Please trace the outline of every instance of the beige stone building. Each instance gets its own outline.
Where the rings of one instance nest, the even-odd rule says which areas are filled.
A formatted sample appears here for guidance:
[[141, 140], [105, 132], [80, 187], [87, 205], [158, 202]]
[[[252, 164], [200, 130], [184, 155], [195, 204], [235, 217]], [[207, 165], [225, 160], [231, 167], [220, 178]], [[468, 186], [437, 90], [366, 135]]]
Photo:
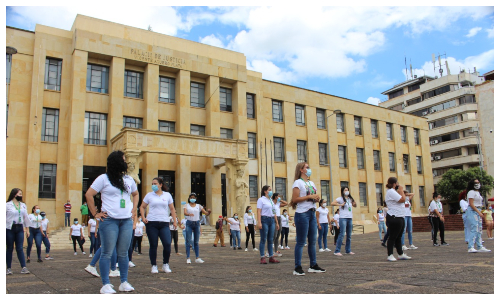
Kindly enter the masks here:
[[23, 189], [28, 207], [38, 203], [56, 227], [63, 226], [63, 205], [69, 198], [73, 206], [72, 217], [78, 216], [84, 193], [96, 177], [105, 172], [107, 154], [114, 149], [122, 149], [131, 165], [131, 172], [141, 178], [140, 193], [142, 198], [149, 190], [153, 177], [162, 176], [170, 186], [178, 213], [191, 191], [197, 192], [201, 203], [212, 209], [211, 224], [220, 215], [243, 214], [247, 204], [255, 207], [262, 185], [269, 184], [288, 201], [291, 194], [295, 167], [298, 161], [308, 160], [312, 170], [312, 178], [324, 198], [330, 200], [340, 195], [340, 185], [347, 185], [360, 205], [354, 212], [355, 221], [371, 220], [385, 193], [385, 183], [388, 177], [397, 176], [400, 182], [417, 194], [413, 204], [415, 213], [425, 213], [424, 200], [428, 199], [433, 190], [427, 119], [392, 110], [262, 79], [261, 73], [248, 70], [244, 54], [106, 21], [78, 15], [70, 31], [37, 25], [34, 32], [7, 27], [7, 45], [17, 49], [17, 54], [6, 55], [10, 73], [7, 84], [8, 95], [7, 160], [7, 194], [13, 186]]

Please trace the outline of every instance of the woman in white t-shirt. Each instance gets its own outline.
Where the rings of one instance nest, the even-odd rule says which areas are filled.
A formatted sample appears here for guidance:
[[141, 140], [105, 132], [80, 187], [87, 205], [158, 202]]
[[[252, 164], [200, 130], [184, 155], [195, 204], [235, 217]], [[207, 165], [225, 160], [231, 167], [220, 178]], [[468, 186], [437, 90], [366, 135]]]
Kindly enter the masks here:
[[261, 258], [260, 261], [261, 264], [267, 264], [265, 255], [264, 251], [266, 242], [267, 240], [268, 247], [269, 263], [278, 263], [280, 262], [273, 257], [273, 245], [274, 231], [277, 226], [276, 208], [271, 198], [273, 194], [271, 187], [267, 185], [264, 185], [261, 190], [261, 196], [257, 202], [257, 216], [258, 228], [260, 231], [260, 240], [259, 249]]
[[339, 210], [338, 208], [335, 212], [333, 219], [335, 224], [334, 225], [334, 231], [335, 235], [334, 240], [334, 244], [336, 247], [338, 237], [340, 233], [340, 219]]
[[22, 269], [21, 273], [26, 275], [30, 273], [26, 266], [25, 256], [23, 250], [24, 234], [25, 230], [29, 235], [29, 230], [28, 228], [30, 223], [26, 205], [23, 202], [23, 193], [21, 189], [17, 188], [13, 188], [10, 193], [6, 205], [6, 247], [7, 275], [11, 275], [13, 274], [11, 269], [13, 252], [15, 247], [18, 260]]
[[397, 178], [393, 177], [390, 177], [386, 185], [387, 189], [385, 199], [388, 209], [386, 218], [389, 234], [389, 238], [387, 244], [387, 261], [396, 261], [393, 255], [394, 247], [395, 245], [398, 255], [398, 259], [403, 260], [412, 259], [404, 253], [402, 249], [401, 237], [403, 233], [404, 227], [405, 206], [404, 205], [405, 199], [403, 186], [399, 184]]
[[190, 245], [192, 245], [196, 256], [195, 263], [201, 263], [205, 262], [199, 257], [199, 248], [200, 226], [200, 212], [201, 212], [208, 216], [211, 212], [211, 209], [205, 210], [201, 205], [196, 203], [197, 197], [196, 193], [191, 193], [188, 199], [188, 203], [184, 207], [184, 215], [187, 216], [186, 227], [186, 233], [187, 241], [186, 246], [187, 264], [191, 264], [190, 255]]
[[377, 209], [377, 213], [374, 217], [377, 222], [378, 227], [379, 231], [379, 237], [380, 241], [383, 241], [382, 233], [384, 233], [388, 230], [387, 229], [385, 225], [385, 216], [382, 207], [380, 207]]
[[49, 231], [49, 221], [46, 217], [46, 213], [42, 211], [40, 214], [42, 218], [41, 224], [42, 230], [42, 242], [45, 246], [46, 250], [46, 255], [45, 260], [50, 260], [54, 259], [50, 256], [50, 250]]
[[246, 233], [246, 246], [245, 251], [248, 251], [248, 243], [251, 236], [252, 242], [252, 244], [254, 251], [258, 251], [255, 246], [255, 231], [256, 219], [251, 207], [252, 206], [247, 206], [245, 212], [244, 218], [244, 222]]
[[[289, 217], [287, 209], [283, 209], [282, 213], [281, 222], [281, 234], [280, 249], [284, 249], [289, 250], [288, 244], [289, 226], [290, 217]], [[283, 247], [283, 240], [285, 237], [285, 247]]]
[[339, 205], [339, 219], [340, 231], [339, 236], [337, 240], [336, 248], [334, 254], [338, 256], [343, 256], [340, 252], [343, 240], [344, 235], [346, 236], [346, 240], [345, 247], [346, 254], [354, 255], [354, 252], [351, 251], [351, 238], [353, 225], [352, 222], [353, 213], [352, 211], [353, 207], [358, 207], [350, 192], [348, 187], [342, 187], [341, 190], [341, 197], [337, 198], [334, 205]]
[[86, 253], [84, 252], [83, 245], [83, 228], [79, 223], [78, 218], [74, 218], [74, 223], [71, 227], [69, 239], [70, 241], [72, 240], [73, 241], [74, 255], [77, 255], [76, 244], [77, 242], [84, 256]]
[[433, 246], [441, 246], [437, 242], [437, 231], [439, 230], [440, 233], [441, 245], [448, 246], [444, 239], [444, 218], [442, 212], [441, 195], [434, 191], [433, 195], [433, 199], [429, 205], [429, 209], [431, 218], [433, 234]]
[[[419, 248], [414, 245], [413, 246], [412, 233], [412, 215], [411, 211], [412, 207], [412, 198], [414, 197], [414, 193], [411, 193], [405, 190], [404, 192], [405, 196], [405, 225], [402, 236], [402, 247], [403, 251], [411, 249], [417, 249]], [[409, 247], [405, 247], [405, 232], [408, 231], [408, 235]]]
[[325, 270], [319, 267], [316, 261], [316, 247], [315, 249], [317, 235], [316, 204], [321, 199], [313, 182], [309, 180], [312, 173], [307, 162], [303, 162], [296, 165], [293, 187], [292, 196], [290, 204], [295, 210], [294, 222], [296, 226], [296, 231], [297, 241], [294, 252], [295, 258], [295, 269], [292, 275], [305, 275], [301, 265], [302, 255], [302, 251], [307, 239], [310, 264], [308, 272], [325, 272]]
[[[467, 197], [469, 204], [469, 206], [466, 211], [468, 224], [470, 227], [470, 231], [468, 245], [468, 253], [483, 252], [491, 252], [482, 245], [482, 240], [481, 236], [482, 230], [482, 221], [485, 217], [480, 209], [483, 205], [483, 198], [480, 193], [481, 189], [481, 182], [477, 179], [473, 179], [468, 183], [467, 192]], [[473, 245], [476, 245], [478, 249], [476, 250]]]
[[32, 213], [28, 217], [31, 223], [29, 227], [29, 236], [27, 233], [27, 263], [30, 263], [30, 255], [33, 243], [33, 238], [35, 241], [37, 251], [38, 262], [43, 262], [41, 258], [41, 250], [42, 238], [43, 238], [41, 222], [42, 222], [42, 218], [40, 214], [40, 209], [38, 205], [34, 205], [32, 209]]
[[92, 257], [96, 252], [99, 247], [100, 247], [98, 238], [97, 237], [97, 230], [98, 230], [97, 226], [97, 222], [95, 219], [94, 215], [90, 214], [89, 216], [88, 227], [88, 235], [90, 242], [90, 246], [89, 253], [90, 253], [89, 257]]
[[238, 245], [238, 249], [242, 251], [241, 244], [241, 226], [238, 215], [237, 213], [234, 213], [232, 218], [227, 218], [227, 221], [230, 225], [231, 234], [233, 238], [232, 239], [233, 243], [231, 246], [235, 251], [236, 249], [236, 244]]
[[[326, 206], [326, 200], [320, 198], [319, 206], [316, 210], [316, 216], [318, 228], [318, 240], [319, 252], [328, 252], [332, 251], [327, 247], [327, 241], [328, 231], [331, 226], [330, 223], [329, 209]], [[322, 248], [322, 244], [323, 246], [325, 248]]]
[[178, 233], [177, 226], [179, 226], [180, 225], [177, 215], [176, 215], [175, 219], [174, 219], [171, 214], [169, 221], [169, 227], [171, 234], [172, 239], [174, 243], [174, 248], [176, 255], [181, 255], [178, 251]]
[[[168, 192], [168, 188], [161, 177], [157, 177], [152, 180], [152, 192], [149, 192], [144, 198], [140, 208], [140, 212], [143, 217], [143, 221], [146, 225], [146, 231], [148, 239], [150, 245], [149, 254], [151, 265], [151, 273], [158, 273], [157, 262], [158, 237], [160, 239], [163, 246], [163, 263], [162, 268], [165, 273], [170, 273], [169, 262], [171, 248], [170, 213], [175, 220], [177, 218], [171, 194]], [[146, 218], [145, 210], [149, 205], [149, 211]]]
[[143, 218], [139, 217], [135, 225], [134, 234], [133, 246], [134, 248], [137, 247], [138, 251], [138, 255], [142, 255], [142, 239], [145, 232], [144, 228], [146, 226], [145, 225], [142, 221], [142, 219]]
[[[128, 275], [129, 259], [128, 252], [132, 240], [134, 220], [136, 216], [139, 197], [136, 183], [132, 177], [125, 174], [128, 170], [128, 165], [126, 162], [124, 153], [120, 150], [111, 152], [107, 159], [107, 164], [106, 173], [99, 176], [92, 184], [85, 195], [90, 213], [95, 216], [96, 220], [100, 220], [99, 229], [99, 233], [101, 240], [101, 254], [99, 266], [103, 285], [100, 292], [105, 294], [110, 293], [116, 293], [109, 280], [109, 269], [111, 256], [115, 247], [116, 249], [120, 271], [120, 282], [119, 291], [128, 292], [135, 290], [128, 282]], [[101, 199], [102, 205], [101, 212], [97, 213], [93, 197], [101, 192]]]

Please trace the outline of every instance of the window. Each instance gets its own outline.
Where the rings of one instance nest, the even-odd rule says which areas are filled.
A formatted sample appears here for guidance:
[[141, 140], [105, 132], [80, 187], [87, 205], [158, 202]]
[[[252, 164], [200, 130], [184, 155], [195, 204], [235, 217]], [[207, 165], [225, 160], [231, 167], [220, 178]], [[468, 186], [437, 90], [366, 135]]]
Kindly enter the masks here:
[[381, 207], [382, 207], [384, 202], [383, 195], [383, 189], [382, 184], [377, 183], [376, 186], [376, 191], [377, 205]]
[[143, 128], [143, 118], [129, 117], [124, 116], [123, 119], [123, 127], [125, 127], [141, 129]]
[[408, 193], [412, 193], [412, 186], [411, 185], [407, 185], [406, 184], [405, 189]]
[[468, 147], [467, 150], [468, 155], [480, 154], [478, 152], [478, 147], [476, 146], [472, 146], [474, 147]]
[[380, 170], [380, 151], [376, 150], [373, 151], [374, 165], [374, 170]]
[[328, 144], [320, 143], [318, 144], [319, 148], [319, 161], [320, 165], [327, 165], [328, 163], [327, 145]]
[[410, 106], [418, 103], [422, 101], [422, 100], [420, 97], [415, 99], [409, 100], [407, 102], [407, 106]]
[[409, 173], [409, 155], [405, 154], [403, 154], [403, 161], [404, 171], [405, 173]]
[[193, 82], [191, 82], [190, 97], [190, 102], [191, 106], [204, 108], [205, 106], [205, 85], [201, 83]]
[[[456, 132], [452, 133], [436, 137], [429, 138], [430, 140], [431, 145], [436, 144], [440, 142], [444, 142], [453, 140], [458, 139], [460, 139], [460, 135], [459, 132]], [[435, 142], [436, 141], [438, 142]]]
[[395, 158], [394, 153], [390, 152], [389, 152], [389, 163], [390, 171], [393, 172], [395, 171]]
[[349, 183], [346, 181], [341, 181], [340, 184], [341, 188], [341, 192], [344, 187], [349, 187]]
[[346, 148], [346, 146], [343, 146], [339, 145], [338, 147], [339, 163], [339, 167], [343, 168], [347, 168]]
[[419, 190], [420, 204], [421, 207], [426, 207], [425, 202], [424, 188], [423, 186], [419, 186]]
[[371, 126], [372, 138], [378, 138], [378, 121], [376, 120], [371, 120]]
[[277, 178], [279, 177], [275, 178], [276, 190], [276, 192], [280, 194], [282, 200], [286, 200], [286, 178]]
[[395, 111], [402, 111], [404, 109], [403, 104], [402, 102], [401, 104], [399, 104], [395, 106], [388, 108]]
[[191, 135], [194, 135], [205, 136], [205, 126], [199, 125], [195, 125], [191, 124], [190, 129]]
[[362, 122], [361, 117], [354, 116], [354, 122], [355, 134], [358, 135], [362, 135]]
[[420, 132], [419, 129], [414, 129], [414, 139], [415, 145], [419, 145], [420, 144], [419, 133]]
[[469, 103], [476, 103], [475, 95], [466, 95], [459, 98], [459, 105], [461, 105]]
[[420, 174], [422, 174], [422, 157], [420, 156], [416, 156], [417, 169], [417, 173]]
[[387, 140], [393, 140], [393, 135], [392, 124], [390, 123], [386, 123], [386, 128]]
[[124, 92], [124, 96], [142, 99], [143, 97], [143, 73], [136, 72], [127, 70], [125, 70], [125, 74], [124, 78], [125, 82]]
[[437, 128], [440, 127], [456, 123], [460, 122], [459, 121], [458, 116], [453, 116], [451, 117], [439, 120], [433, 122], [429, 122], [429, 129]]
[[429, 113], [432, 113], [443, 110], [453, 107], [457, 106], [457, 104], [456, 100], [452, 100], [439, 104], [435, 105], [429, 108]]
[[361, 206], [367, 206], [366, 188], [366, 183], [359, 182], [359, 199]]
[[62, 64], [62, 60], [55, 59], [51, 58], [46, 58], [45, 67], [45, 72], [44, 89], [51, 90], [60, 91], [61, 87], [61, 78]]
[[175, 103], [175, 79], [166, 77], [159, 77], [159, 101], [162, 102], [171, 103]]
[[163, 121], [159, 121], [159, 131], [166, 132], [175, 132], [175, 122]]
[[297, 140], [297, 148], [298, 162], [306, 162], [307, 160], [307, 147], [306, 149], [307, 142], [305, 141]]
[[295, 105], [296, 119], [296, 125], [303, 126], [305, 126], [305, 111], [304, 106], [300, 105]]
[[232, 139], [233, 137], [233, 131], [232, 129], [220, 128], [220, 137], [223, 138], [228, 139]]
[[272, 103], [272, 107], [273, 121], [276, 122], [283, 122], [283, 103], [280, 101], [273, 100]]
[[249, 177], [249, 197], [252, 198], [257, 198], [259, 197], [257, 181], [257, 176], [251, 175]]
[[337, 131], [340, 132], [345, 132], [344, 123], [344, 114], [336, 114], [336, 119]]
[[223, 111], [232, 112], [232, 90], [227, 88], [222, 88], [221, 86], [220, 91], [220, 111]]
[[56, 182], [57, 164], [40, 164], [39, 177], [39, 191], [38, 198], [48, 198], [52, 199], [56, 198]]
[[363, 169], [365, 168], [364, 163], [364, 149], [360, 148], [356, 148], [357, 156], [357, 163], [358, 169]]
[[458, 89], [458, 85], [447, 85], [425, 93], [423, 95], [423, 100], [433, 97], [437, 96], [444, 93], [456, 90]]
[[42, 123], [42, 133], [41, 140], [51, 142], [58, 142], [58, 128], [59, 114], [59, 110], [57, 109], [43, 108]]
[[107, 114], [94, 113], [90, 112], [85, 112], [85, 123], [84, 142], [85, 144], [102, 145], [106, 145], [107, 141]]
[[317, 109], [317, 128], [320, 129], [326, 129], [325, 116], [325, 110], [321, 109]]
[[273, 137], [274, 147], [274, 160], [277, 162], [284, 162], [285, 160], [284, 142], [284, 138], [277, 137]]
[[247, 118], [254, 119], [255, 117], [255, 95], [251, 94], [247, 94], [246, 96], [247, 110]]
[[107, 94], [109, 91], [109, 67], [97, 65], [87, 64], [87, 71], [86, 90], [93, 92], [103, 93]]
[[401, 133], [401, 137], [402, 143], [407, 143], [407, 128], [404, 126], [400, 126]]
[[12, 59], [12, 54], [6, 54], [6, 84], [10, 84], [11, 73]]
[[248, 158], [256, 158], [256, 133], [252, 133], [248, 132]]
[[331, 202], [330, 193], [330, 181], [326, 180], [321, 180], [321, 198], [325, 199], [327, 204], [327, 206], [329, 206]]
[[434, 160], [436, 160], [448, 158], [452, 157], [461, 156], [462, 154], [461, 148], [457, 148], [459, 149], [450, 150], [438, 153], [434, 153]]
[[[438, 169], [434, 169], [432, 170], [434, 178], [436, 176], [440, 176], [446, 173], [448, 170], [453, 169], [463, 170], [463, 166], [461, 164], [460, 166], [456, 166], [445, 168]], [[473, 165], [469, 164], [469, 168], [473, 167]]]
[[408, 92], [410, 92], [420, 89], [420, 83], [415, 83], [417, 84], [414, 84], [410, 86], [408, 86]]
[[395, 91], [388, 94], [388, 98], [390, 99], [400, 96], [404, 94], [404, 90], [402, 89]]

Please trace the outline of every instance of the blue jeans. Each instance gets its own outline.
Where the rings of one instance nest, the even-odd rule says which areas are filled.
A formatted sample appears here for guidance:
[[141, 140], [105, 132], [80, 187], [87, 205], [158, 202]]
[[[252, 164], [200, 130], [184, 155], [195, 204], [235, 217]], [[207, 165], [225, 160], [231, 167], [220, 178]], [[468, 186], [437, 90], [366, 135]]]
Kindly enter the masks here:
[[295, 247], [294, 253], [295, 259], [295, 268], [301, 266], [302, 252], [307, 238], [308, 249], [308, 253], [310, 261], [310, 267], [316, 265], [316, 248], [315, 248], [317, 236], [317, 224], [316, 217], [314, 208], [302, 213], [295, 213], [295, 217], [296, 233], [297, 241]]
[[39, 228], [35, 228], [29, 227], [30, 234], [27, 240], [28, 241], [27, 252], [27, 257], [30, 258], [30, 255], [33, 243], [33, 239], [35, 239], [36, 249], [37, 247], [37, 253], [38, 259], [41, 259], [41, 250], [42, 236], [41, 232]]
[[235, 230], [231, 230], [231, 234], [233, 242], [233, 247], [236, 247], [236, 238], [238, 246], [237, 247], [242, 247], [240, 246], [241, 242], [240, 237], [241, 239], [240, 231]]
[[14, 242], [18, 259], [22, 268], [26, 267], [25, 258], [23, 250], [24, 235], [23, 224], [13, 224], [11, 229], [6, 229], [6, 235], [7, 247], [6, 254], [7, 264], [7, 268], [11, 268], [13, 249], [14, 251]]
[[103, 285], [110, 284], [109, 275], [110, 259], [115, 248], [117, 253], [117, 257], [120, 273], [120, 279], [122, 283], [127, 281], [128, 273], [128, 251], [133, 233], [133, 221], [131, 218], [123, 219], [114, 219], [110, 217], [106, 217], [100, 223], [100, 235], [102, 244], [101, 245], [102, 254], [100, 258], [100, 267], [99, 265]]
[[408, 235], [409, 245], [413, 245], [412, 240], [412, 217], [410, 216], [405, 216], [405, 225], [401, 239], [402, 245], [405, 245], [404, 238], [405, 240], [405, 232], [408, 231]]
[[146, 231], [150, 246], [149, 250], [149, 254], [150, 260], [152, 266], [157, 265], [157, 257], [158, 239], [159, 237], [163, 246], [163, 264], [168, 264], [170, 256], [171, 250], [171, 235], [169, 227], [169, 222], [149, 221], [146, 225]]
[[71, 226], [70, 217], [71, 213], [66, 213], [65, 211], [65, 227]]
[[262, 229], [260, 229], [260, 241], [259, 248], [261, 257], [265, 257], [265, 253], [264, 251], [266, 242], [267, 240], [269, 257], [272, 257], [273, 253], [273, 242], [275, 226], [276, 226], [275, 222], [274, 217], [261, 216], [261, 219]]
[[[186, 245], [186, 253], [188, 260], [190, 257], [190, 245], [193, 245], [193, 248], [195, 252], [196, 258], [199, 258], [199, 247], [200, 225], [200, 221], [193, 221], [187, 220], [186, 225], [186, 236], [188, 237]], [[194, 236], [191, 235], [194, 234]]]
[[[110, 266], [111, 264], [110, 269], [114, 271], [115, 269], [116, 271], [117, 255], [116, 248], [115, 248], [112, 253], [110, 261], [111, 261]], [[101, 252], [102, 252], [102, 248], [98, 248], [93, 257], [90, 264], [93, 267], [95, 267], [96, 263], [100, 260]]]
[[478, 249], [483, 247], [482, 246], [482, 240], [481, 236], [482, 230], [482, 219], [476, 211], [469, 207], [466, 212], [467, 216], [467, 219], [470, 230], [469, 238], [468, 243], [468, 249], [469, 249], [473, 248], [476, 243]]
[[[327, 248], [327, 243], [328, 227], [329, 229], [328, 223], [321, 223], [321, 229], [318, 229], [318, 241], [319, 249], [323, 249]], [[324, 245], [324, 247], [322, 247], [322, 246], [322, 241]]]
[[352, 224], [352, 218], [340, 218], [339, 227], [340, 227], [340, 231], [336, 246], [335, 253], [340, 253], [340, 251], [344, 235], [346, 236], [345, 250], [347, 254], [351, 252], [351, 237], [353, 225]]
[[90, 232], [90, 246], [89, 253], [92, 254], [92, 253], [95, 254], [97, 250], [98, 239], [95, 237], [95, 233]]
[[379, 233], [379, 239], [382, 240], [383, 240], [382, 236], [382, 232], [387, 232], [387, 229], [384, 221], [379, 221], [378, 225]]
[[467, 214], [465, 213], [463, 213], [462, 216], [464, 226], [464, 230], [465, 240], [467, 242], [469, 241], [470, 231], [470, 227], [467, 218]]
[[131, 263], [132, 260], [133, 246], [134, 234], [134, 230], [132, 233], [130, 245], [128, 251], [128, 258]]
[[45, 236], [43, 238], [42, 236], [42, 241], [46, 248], [46, 254], [49, 254], [50, 250], [50, 242], [47, 236], [47, 234], [45, 230], [44, 232], [43, 232]]

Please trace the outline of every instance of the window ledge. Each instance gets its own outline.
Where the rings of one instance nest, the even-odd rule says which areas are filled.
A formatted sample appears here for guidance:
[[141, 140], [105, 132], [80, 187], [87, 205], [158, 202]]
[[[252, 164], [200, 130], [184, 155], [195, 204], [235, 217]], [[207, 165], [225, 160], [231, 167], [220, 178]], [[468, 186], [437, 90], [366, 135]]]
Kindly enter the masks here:
[[221, 113], [224, 113], [233, 114], [233, 111], [224, 111], [220, 110]]
[[158, 100], [158, 103], [171, 105], [175, 106], [176, 103], [174, 101], [174, 103], [162, 101], [160, 100]]
[[317, 128], [318, 130], [327, 131], [327, 129], [325, 128]]
[[44, 91], [57, 93], [61, 93], [61, 91], [54, 90], [48, 89], [44, 89]]
[[88, 146], [103, 147], [108, 147], [108, 145], [100, 145], [92, 144], [84, 143], [84, 146]]
[[273, 120], [274, 123], [284, 124], [284, 122], [283, 121], [279, 122], [281, 121], [275, 121]]
[[273, 163], [287, 164], [285, 163], [287, 162], [281, 161], [273, 161]]
[[54, 201], [57, 199], [55, 198], [46, 198], [38, 197], [39, 200], [48, 201]]
[[41, 141], [41, 143], [50, 144], [58, 144], [58, 142], [45, 141]]
[[135, 100], [139, 100], [144, 101], [144, 99], [143, 98], [139, 98], [127, 96], [123, 96], [123, 98]]
[[247, 118], [249, 120], [256, 120], [255, 116], [254, 118], [248, 118], [248, 115]]
[[296, 126], [302, 127], [306, 127], [306, 125], [304, 124], [297, 124], [296, 122]]
[[86, 93], [93, 94], [102, 95], [109, 96], [109, 93], [103, 93], [91, 91], [86, 91]]
[[206, 107], [202, 107], [192, 106], [190, 104], [190, 108], [198, 109], [202, 110], [206, 110]]

